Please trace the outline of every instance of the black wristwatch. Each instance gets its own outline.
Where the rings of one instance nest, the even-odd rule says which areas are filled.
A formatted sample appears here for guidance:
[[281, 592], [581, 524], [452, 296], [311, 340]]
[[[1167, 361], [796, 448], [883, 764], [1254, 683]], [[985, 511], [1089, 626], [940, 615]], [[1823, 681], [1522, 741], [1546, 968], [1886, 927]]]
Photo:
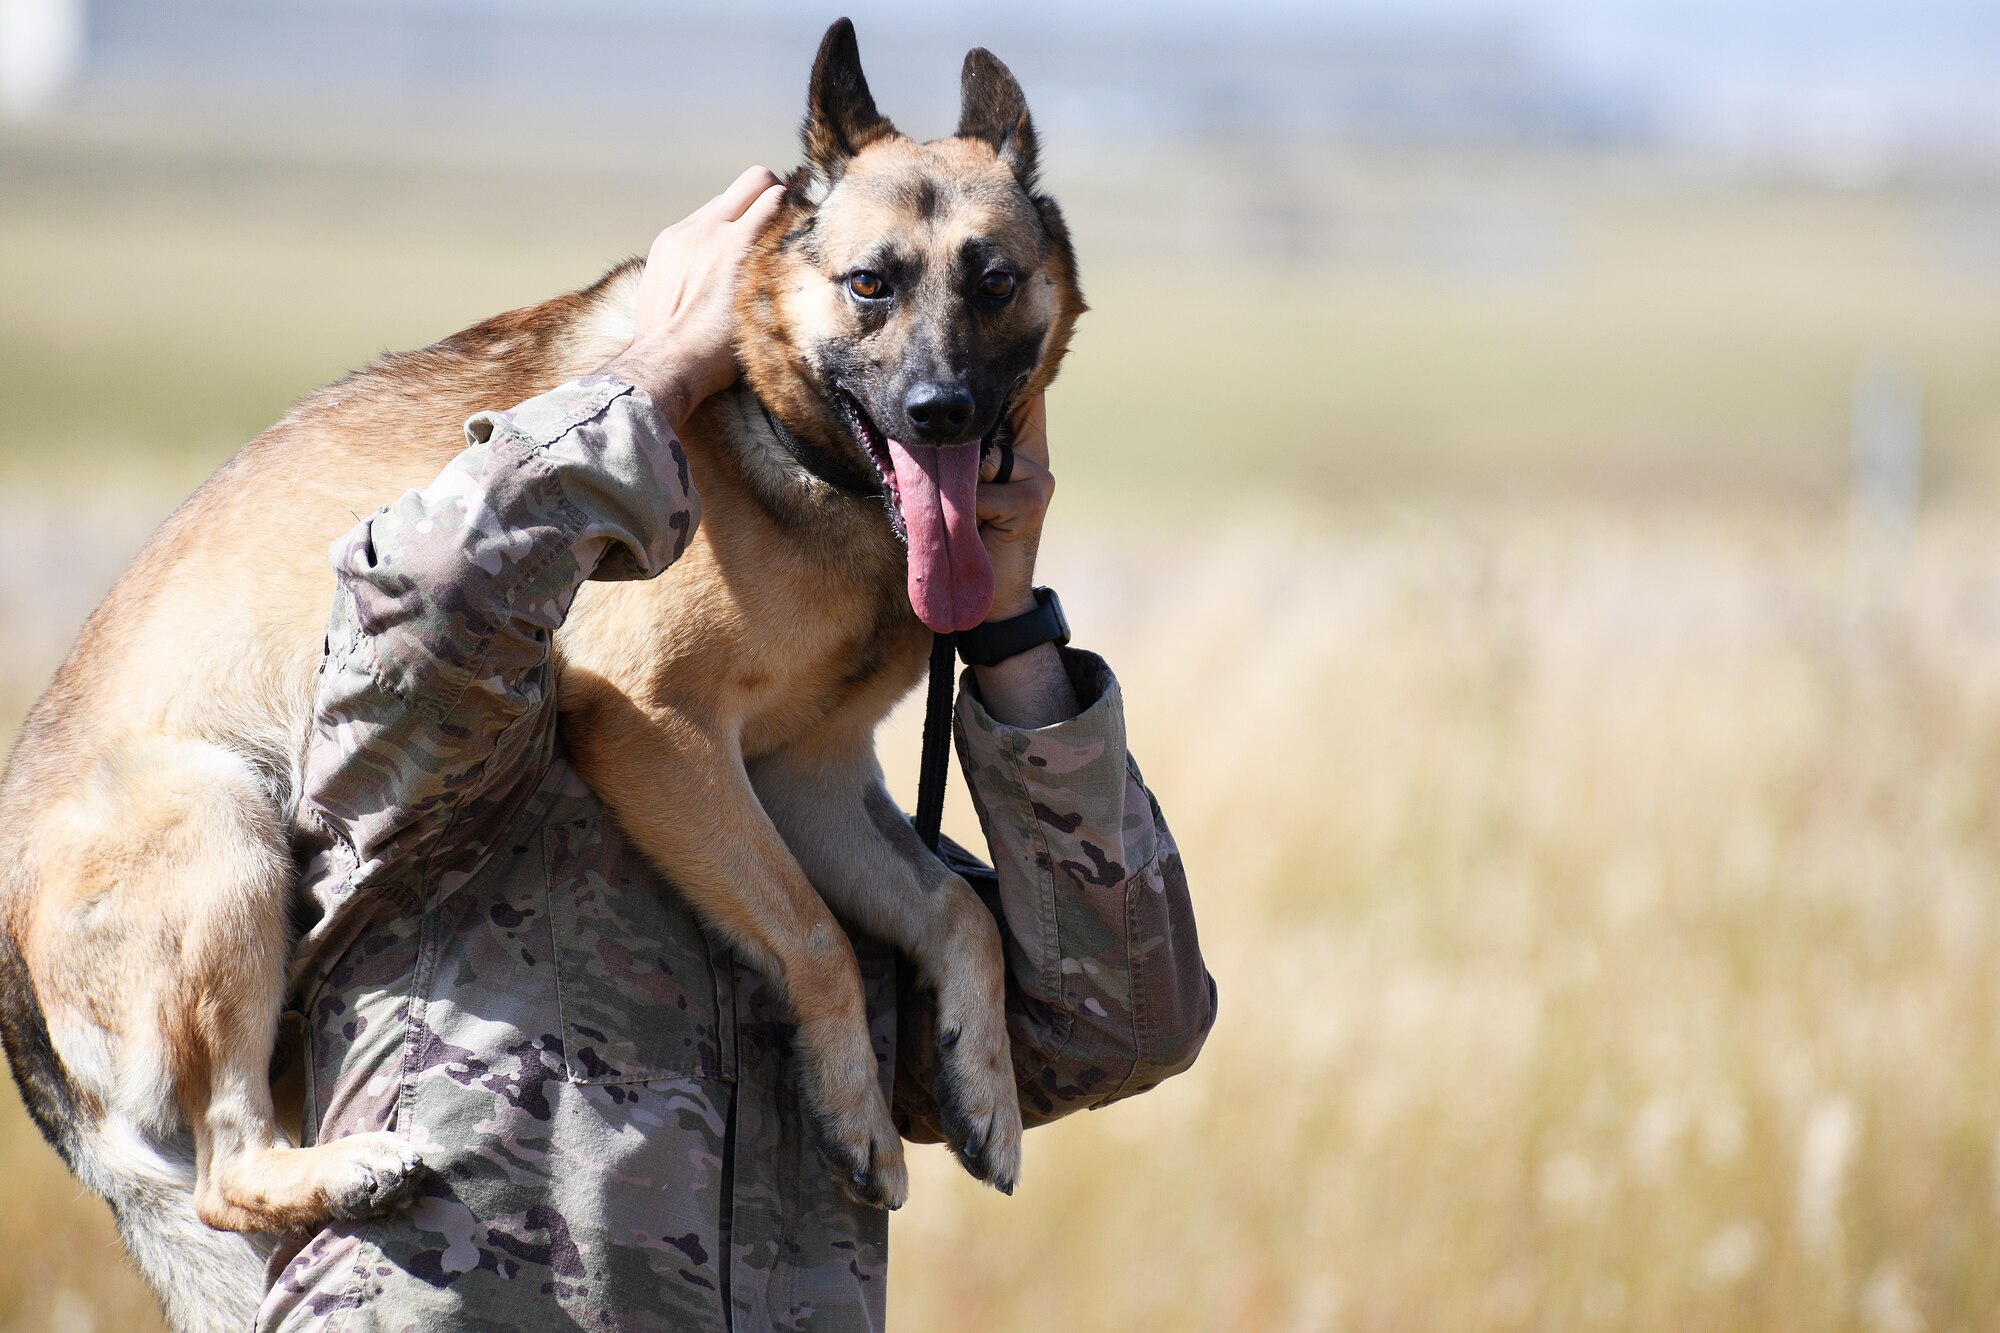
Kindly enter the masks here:
[[967, 663], [976, 666], [991, 666], [1042, 644], [1052, 642], [1061, 647], [1070, 641], [1070, 629], [1056, 593], [1050, 588], [1037, 586], [1032, 592], [1038, 605], [1030, 611], [1003, 621], [985, 624], [954, 634], [953, 641], [959, 656]]

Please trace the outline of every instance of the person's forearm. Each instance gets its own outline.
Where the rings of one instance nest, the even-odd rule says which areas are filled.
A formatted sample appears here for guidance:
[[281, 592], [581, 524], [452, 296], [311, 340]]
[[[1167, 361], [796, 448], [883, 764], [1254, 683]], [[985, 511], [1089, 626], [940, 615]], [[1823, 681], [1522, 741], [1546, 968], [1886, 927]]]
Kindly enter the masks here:
[[449, 851], [487, 831], [459, 812], [468, 805], [502, 809], [497, 785], [530, 771], [502, 759], [554, 727], [535, 720], [552, 695], [548, 645], [582, 583], [592, 577], [653, 577], [686, 550], [700, 514], [680, 446], [649, 405], [625, 383], [597, 379], [572, 382], [504, 411], [479, 413], [466, 424], [468, 445], [429, 487], [397, 498], [334, 543], [335, 601], [300, 800], [311, 821], [343, 840], [372, 878], [387, 879], [429, 855], [448, 865]]
[[643, 356], [628, 350], [604, 366], [598, 373], [634, 386], [644, 392], [654, 409], [670, 431], [678, 437], [692, 411], [705, 397], [679, 361], [658, 355]]
[[1146, 789], [1126, 749], [1121, 690], [1102, 660], [1076, 649], [1048, 650], [1083, 706], [1075, 718], [1028, 730], [1002, 721], [980, 691], [968, 690], [956, 717], [962, 765], [998, 873], [995, 905], [1010, 940], [1008, 1004], [1016, 1061], [1030, 1074], [1022, 1089], [1023, 1116], [1032, 1124], [1139, 1091], [1191, 1063], [1213, 1021], [1215, 993], [1201, 956], [1185, 874], [1159, 806]]
[[1038, 729], [1077, 717], [1081, 705], [1055, 644], [1045, 643], [990, 666], [974, 666], [973, 672], [982, 702], [991, 716], [1008, 726]]

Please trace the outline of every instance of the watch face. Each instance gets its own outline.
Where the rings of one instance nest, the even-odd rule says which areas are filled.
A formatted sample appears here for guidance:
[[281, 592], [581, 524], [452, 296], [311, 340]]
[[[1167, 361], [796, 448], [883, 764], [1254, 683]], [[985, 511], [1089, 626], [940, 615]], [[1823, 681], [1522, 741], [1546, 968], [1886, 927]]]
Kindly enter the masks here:
[[1063, 646], [1069, 642], [1071, 631], [1058, 596], [1053, 589], [1042, 589], [1046, 594], [1046, 603], [1051, 613], [1056, 629], [1056, 634], [1053, 641]]

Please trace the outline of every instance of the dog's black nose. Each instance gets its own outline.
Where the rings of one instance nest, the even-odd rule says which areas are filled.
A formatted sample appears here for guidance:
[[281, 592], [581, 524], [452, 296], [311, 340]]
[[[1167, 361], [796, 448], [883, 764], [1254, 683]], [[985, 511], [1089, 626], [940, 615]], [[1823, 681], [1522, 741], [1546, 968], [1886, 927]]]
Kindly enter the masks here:
[[931, 443], [950, 442], [961, 436], [972, 419], [975, 403], [972, 393], [964, 387], [938, 382], [916, 384], [906, 396], [904, 407], [910, 425], [917, 438]]

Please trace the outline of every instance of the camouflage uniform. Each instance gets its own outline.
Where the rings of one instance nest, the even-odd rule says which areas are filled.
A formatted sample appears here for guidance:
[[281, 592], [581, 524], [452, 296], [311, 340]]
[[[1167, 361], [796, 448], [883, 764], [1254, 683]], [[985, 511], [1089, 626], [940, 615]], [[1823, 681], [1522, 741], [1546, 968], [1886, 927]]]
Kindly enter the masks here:
[[[887, 1214], [847, 1201], [819, 1159], [798, 1090], [786, 1011], [773, 987], [706, 932], [558, 755], [549, 642], [583, 580], [656, 576], [686, 549], [699, 514], [683, 452], [641, 392], [594, 377], [467, 423], [469, 446], [432, 485], [369, 517], [332, 548], [338, 583], [298, 819], [308, 916], [291, 979], [307, 1074], [307, 1141], [385, 1128], [410, 1137], [435, 1171], [407, 1211], [293, 1237], [274, 1260], [260, 1328], [875, 1329], [884, 1323]], [[1006, 925], [1010, 1026], [1025, 1115], [1032, 1124], [1141, 1091], [1192, 1062], [1214, 1014], [1178, 854], [1125, 749], [1117, 683], [1099, 659], [1072, 651], [1066, 660], [1085, 707], [1078, 718], [1032, 732], [996, 722], [968, 684], [957, 703], [958, 748], [998, 870], [960, 864]], [[937, 1137], [915, 1027], [926, 1019], [905, 965], [876, 941], [856, 938], [880, 1069], [907, 1134]]]

